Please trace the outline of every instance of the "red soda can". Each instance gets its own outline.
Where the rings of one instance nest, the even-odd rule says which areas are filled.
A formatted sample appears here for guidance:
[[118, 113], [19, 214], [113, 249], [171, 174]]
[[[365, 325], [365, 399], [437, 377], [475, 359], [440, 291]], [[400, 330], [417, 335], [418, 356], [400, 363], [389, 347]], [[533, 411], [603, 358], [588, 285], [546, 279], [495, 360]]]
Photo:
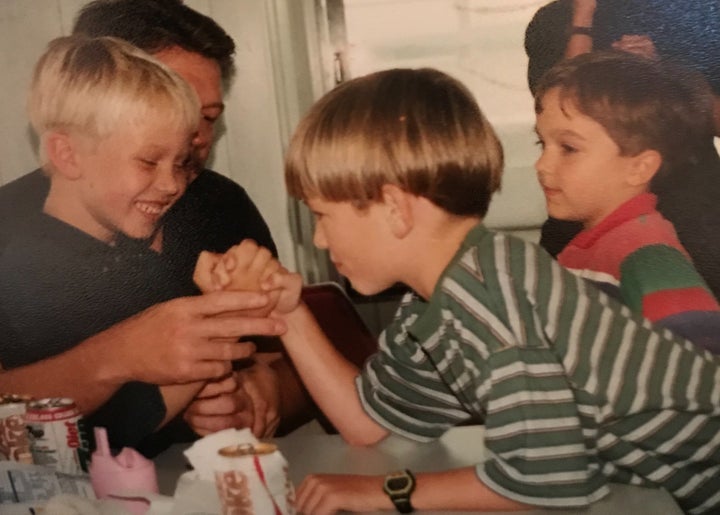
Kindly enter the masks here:
[[89, 443], [81, 415], [74, 401], [68, 398], [48, 398], [30, 402], [25, 415], [26, 425], [30, 440], [30, 447], [34, 464], [48, 466], [60, 472], [71, 474], [80, 474], [87, 471], [89, 455]]

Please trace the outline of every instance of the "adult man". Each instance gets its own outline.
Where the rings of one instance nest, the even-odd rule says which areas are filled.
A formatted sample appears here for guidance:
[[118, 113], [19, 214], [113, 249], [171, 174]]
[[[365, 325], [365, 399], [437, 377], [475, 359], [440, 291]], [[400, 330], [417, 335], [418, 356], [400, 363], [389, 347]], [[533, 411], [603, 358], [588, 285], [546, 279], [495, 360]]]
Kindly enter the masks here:
[[[152, 384], [172, 384], [213, 378], [186, 412], [185, 419], [200, 434], [231, 426], [251, 426], [257, 435], [271, 434], [277, 426], [280, 408], [302, 407], [305, 399], [290, 368], [282, 359], [258, 359], [252, 367], [230, 373], [230, 359], [247, 356], [247, 350], [240, 352], [237, 345], [218, 344], [216, 338], [236, 338], [249, 335], [276, 335], [283, 329], [271, 321], [235, 315], [220, 322], [209, 318], [217, 314], [250, 308], [263, 301], [256, 296], [219, 294], [208, 297], [185, 297], [157, 304], [85, 340], [64, 353], [0, 373], [0, 391], [17, 391], [38, 396], [59, 395], [74, 397], [85, 413], [100, 413], [121, 386], [115, 381], [103, 381], [96, 351], [100, 348], [125, 345], [138, 364], [133, 368], [144, 368], [131, 376]], [[202, 123], [193, 142], [196, 171], [185, 195], [176, 203], [151, 241], [127, 241], [128, 247], [161, 249], [162, 264], [183, 281], [188, 281], [200, 250], [223, 251], [244, 238], [251, 238], [274, 251], [275, 247], [265, 222], [243, 188], [228, 179], [203, 167], [213, 143], [214, 124], [223, 111], [222, 82], [230, 82], [233, 70], [234, 42], [213, 20], [174, 0], [96, 0], [84, 6], [77, 18], [73, 32], [96, 36], [114, 36], [124, 39], [152, 53], [192, 85], [201, 101]], [[48, 191], [48, 180], [39, 170], [0, 188], [0, 247], [20, 232], [27, 215], [41, 211]], [[116, 321], [100, 321], [96, 330], [105, 329]], [[143, 343], [152, 344], [153, 353], [143, 353]]]

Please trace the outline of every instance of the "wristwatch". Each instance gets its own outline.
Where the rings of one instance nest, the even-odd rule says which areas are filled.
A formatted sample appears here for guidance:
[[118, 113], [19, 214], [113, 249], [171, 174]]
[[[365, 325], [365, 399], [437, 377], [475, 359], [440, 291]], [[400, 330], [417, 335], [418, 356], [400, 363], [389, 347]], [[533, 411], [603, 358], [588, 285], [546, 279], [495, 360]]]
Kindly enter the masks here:
[[410, 497], [415, 487], [415, 479], [410, 470], [405, 470], [394, 472], [387, 475], [384, 482], [383, 490], [388, 495], [399, 513], [412, 513], [414, 509], [410, 501]]
[[592, 38], [593, 36], [593, 31], [592, 27], [580, 26], [572, 26], [569, 30], [569, 36], [576, 35], [583, 35], [588, 36]]

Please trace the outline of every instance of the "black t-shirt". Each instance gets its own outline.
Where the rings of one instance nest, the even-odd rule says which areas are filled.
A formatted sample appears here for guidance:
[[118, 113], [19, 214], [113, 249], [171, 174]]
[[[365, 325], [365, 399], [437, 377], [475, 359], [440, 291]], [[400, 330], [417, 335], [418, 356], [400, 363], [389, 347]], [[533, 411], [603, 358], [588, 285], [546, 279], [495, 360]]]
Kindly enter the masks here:
[[[148, 249], [147, 242], [121, 239], [116, 247], [111, 247], [41, 212], [49, 187], [49, 180], [41, 171], [37, 170], [0, 188], [0, 362], [6, 369], [28, 364], [65, 351], [89, 337], [159, 302], [197, 293], [191, 279], [197, 256], [201, 250], [224, 251], [245, 238], [251, 238], [276, 253], [276, 249], [265, 221], [243, 188], [216, 172], [205, 170], [192, 183], [166, 216], [163, 228], [163, 253], [158, 254]], [[169, 431], [162, 435], [150, 434], [165, 416], [165, 410], [157, 386], [140, 383], [128, 383], [89, 418], [90, 424], [108, 427], [112, 447], [133, 446], [151, 456], [166, 445]], [[180, 431], [187, 437], [187, 431], [179, 424]]]
[[[195, 289], [191, 282], [178, 276], [155, 251], [128, 241], [114, 248], [52, 217], [39, 213], [25, 219], [21, 230], [6, 243], [0, 257], [0, 361], [8, 369], [28, 364], [62, 353], [89, 337], [155, 304], [177, 297], [194, 294]], [[155, 430], [165, 415], [165, 408], [157, 386], [138, 382], [131, 382], [122, 387], [106, 404], [89, 417], [89, 424], [107, 426], [112, 446], [139, 446], [144, 438]]]

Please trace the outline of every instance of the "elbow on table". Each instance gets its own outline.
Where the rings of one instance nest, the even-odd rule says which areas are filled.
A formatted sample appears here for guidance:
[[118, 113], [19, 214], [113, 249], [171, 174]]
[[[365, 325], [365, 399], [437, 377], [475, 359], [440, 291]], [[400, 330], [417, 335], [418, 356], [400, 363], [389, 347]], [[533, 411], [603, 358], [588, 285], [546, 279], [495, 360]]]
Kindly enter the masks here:
[[389, 433], [384, 429], [378, 426], [361, 430], [356, 427], [341, 432], [342, 437], [349, 445], [359, 447], [365, 447], [375, 445], [387, 437]]

